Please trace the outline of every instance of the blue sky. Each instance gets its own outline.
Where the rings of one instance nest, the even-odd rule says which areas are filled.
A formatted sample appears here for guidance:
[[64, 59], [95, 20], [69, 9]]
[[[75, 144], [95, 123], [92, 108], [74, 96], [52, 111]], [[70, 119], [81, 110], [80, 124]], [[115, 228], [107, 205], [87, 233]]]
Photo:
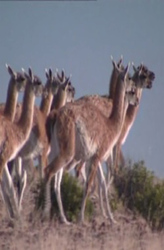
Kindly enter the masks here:
[[[164, 17], [164, 2], [160, 0], [139, 0], [135, 1], [131, 0], [99, 0], [97, 1], [28, 1], [0, 1], [0, 77], [0, 103], [5, 101], [9, 77], [5, 67], [5, 63], [9, 64], [16, 70], [20, 70], [23, 66], [26, 70], [30, 65], [34, 72], [45, 82], [45, 76], [44, 69], [50, 67], [54, 70], [56, 68], [65, 69], [66, 74], [72, 74], [72, 82], [76, 89], [76, 98], [88, 94], [106, 94], [108, 91], [109, 80], [112, 69], [112, 64], [110, 58], [111, 54], [117, 61], [123, 54], [125, 66], [130, 61], [138, 65], [143, 61], [156, 75], [152, 90], [144, 90], [137, 118], [124, 146], [123, 149], [125, 156], [129, 157], [133, 160], [145, 160], [147, 167], [152, 170], [159, 176], [164, 176], [164, 113], [163, 109], [164, 103], [164, 33], [163, 29]], [[23, 95], [20, 95], [20, 101]]]

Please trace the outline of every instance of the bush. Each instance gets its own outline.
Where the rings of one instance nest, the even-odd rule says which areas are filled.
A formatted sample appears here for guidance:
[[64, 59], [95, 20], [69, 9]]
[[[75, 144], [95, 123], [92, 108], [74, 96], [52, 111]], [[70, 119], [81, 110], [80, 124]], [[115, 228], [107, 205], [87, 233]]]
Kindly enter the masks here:
[[[63, 206], [66, 216], [67, 217], [69, 221], [73, 221], [74, 222], [76, 221], [80, 211], [83, 194], [83, 190], [81, 186], [79, 184], [76, 178], [72, 176], [67, 173], [66, 172], [63, 176], [61, 187], [61, 194], [62, 198]], [[53, 185], [54, 183], [52, 180], [51, 187], [51, 218], [53, 218], [59, 215], [59, 211]], [[40, 184], [40, 190], [39, 194], [36, 195], [36, 208], [43, 211], [45, 198], [44, 195], [45, 193], [43, 184]], [[88, 198], [85, 211], [85, 215], [89, 220], [93, 214], [93, 205], [92, 203]]]
[[124, 168], [120, 170], [115, 180], [115, 186], [119, 197], [128, 208], [136, 212], [139, 212], [148, 222], [150, 226], [154, 229], [164, 229], [164, 181], [158, 181], [156, 184], [155, 181], [156, 179], [153, 172], [149, 171], [145, 166], [143, 160], [134, 164], [129, 163], [129, 166]]

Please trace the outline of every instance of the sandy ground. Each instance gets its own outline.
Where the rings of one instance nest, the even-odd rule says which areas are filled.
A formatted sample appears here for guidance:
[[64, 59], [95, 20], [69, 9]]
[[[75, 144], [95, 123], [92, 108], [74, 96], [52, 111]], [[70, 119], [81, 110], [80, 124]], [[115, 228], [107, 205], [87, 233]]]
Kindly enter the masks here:
[[25, 196], [23, 202], [22, 219], [21, 223], [14, 222], [9, 221], [5, 208], [0, 197], [0, 205], [1, 209], [0, 214], [0, 250], [20, 250], [24, 249], [39, 250], [82, 250], [87, 249], [104, 250], [108, 249], [113, 250], [164, 250], [164, 233], [153, 233], [143, 219], [138, 217], [137, 218], [130, 212], [126, 211], [118, 211], [114, 213], [115, 218], [119, 223], [115, 225], [110, 225], [109, 221], [105, 220], [101, 215], [97, 206], [95, 210], [95, 214], [91, 221], [86, 223], [85, 225], [73, 224], [66, 226], [58, 221], [46, 222], [41, 222], [40, 217], [34, 213], [34, 202], [33, 187], [28, 187], [25, 192]]

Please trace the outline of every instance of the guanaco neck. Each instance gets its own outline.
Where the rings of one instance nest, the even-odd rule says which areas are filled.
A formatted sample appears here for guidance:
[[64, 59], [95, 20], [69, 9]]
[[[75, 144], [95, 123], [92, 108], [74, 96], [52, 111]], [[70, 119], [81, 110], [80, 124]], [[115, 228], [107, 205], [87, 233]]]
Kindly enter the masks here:
[[40, 109], [43, 114], [43, 115], [48, 116], [49, 112], [50, 113], [52, 101], [53, 101], [53, 95], [51, 91], [50, 90], [47, 96], [43, 96], [41, 101], [40, 108]]
[[109, 98], [114, 99], [116, 87], [118, 75], [118, 72], [114, 65], [113, 64], [113, 68], [110, 80], [109, 89]]
[[25, 136], [26, 135], [30, 132], [32, 125], [34, 109], [35, 96], [34, 93], [32, 89], [33, 87], [31, 83], [27, 81], [27, 82], [24, 95], [22, 107], [22, 112], [20, 118], [18, 122], [18, 125], [23, 132]]
[[[126, 119], [130, 122], [128, 123], [133, 123], [136, 117], [139, 107], [139, 105], [133, 105], [129, 104], [127, 110], [125, 119]], [[144, 89], [140, 88], [137, 88], [137, 95], [139, 102], [139, 104], [142, 96], [142, 90]]]
[[13, 122], [15, 116], [17, 100], [18, 98], [18, 94], [17, 85], [15, 81], [11, 78], [9, 84], [8, 88], [7, 93], [6, 101], [4, 111], [4, 116]]
[[121, 81], [123, 80], [119, 78], [121, 77], [119, 76], [117, 80], [116, 88], [115, 93], [115, 95], [113, 101], [113, 108], [110, 116], [109, 119], [115, 122], [116, 125], [120, 126], [120, 125], [122, 121], [124, 105], [125, 95], [125, 83]]
[[139, 105], [135, 105], [129, 104], [129, 101], [127, 97], [126, 98], [126, 93], [125, 96], [124, 105], [122, 119], [122, 123], [120, 131], [122, 131], [122, 129], [125, 123], [125, 120], [127, 116], [127, 111], [129, 107], [129, 106], [136, 107]]
[[66, 104], [67, 92], [67, 90], [62, 88], [63, 87], [59, 87], [57, 94], [54, 97], [51, 111], [47, 119], [46, 124], [46, 130], [49, 142], [51, 141], [51, 130], [52, 124], [55, 124], [56, 123], [56, 119], [57, 115], [59, 109]]
[[67, 92], [62, 86], [60, 86], [56, 95], [54, 96], [52, 104], [52, 109], [54, 109], [58, 110], [63, 106], [64, 106], [66, 102]]
[[[120, 138], [119, 136], [118, 144], [120, 144], [120, 145], [124, 143], [126, 139], [127, 135], [127, 131], [129, 131], [129, 129], [133, 124], [136, 117], [138, 111], [139, 105], [133, 105], [129, 104], [126, 112], [123, 124], [121, 131]], [[136, 93], [138, 98], [139, 104], [140, 102], [141, 97], [142, 93], [142, 89], [141, 88], [137, 88], [137, 93]]]

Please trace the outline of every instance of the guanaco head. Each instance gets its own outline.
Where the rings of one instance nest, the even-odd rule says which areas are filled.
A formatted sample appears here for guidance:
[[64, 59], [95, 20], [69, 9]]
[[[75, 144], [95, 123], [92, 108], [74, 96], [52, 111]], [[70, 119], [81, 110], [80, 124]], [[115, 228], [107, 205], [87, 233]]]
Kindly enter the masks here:
[[[119, 74], [117, 79], [115, 91], [114, 102], [117, 103], [120, 98], [124, 96], [125, 99], [126, 97], [126, 92], [130, 91], [129, 90], [129, 78], [128, 74], [130, 66], [130, 62], [125, 69], [123, 71], [119, 72]], [[131, 91], [131, 86], [130, 89]]]
[[69, 90], [71, 85], [70, 80], [69, 78], [65, 78], [67, 79], [60, 85], [56, 98], [58, 101], [58, 106], [59, 104], [58, 108], [64, 106], [66, 104], [68, 96], [68, 93], [70, 96], [70, 90]]
[[122, 70], [123, 72], [124, 68], [124, 67], [122, 63], [123, 62], [123, 58], [122, 54], [118, 62], [116, 63], [114, 60], [112, 54], [111, 56], [111, 60], [113, 65], [113, 69], [116, 69], [121, 71]]
[[41, 96], [44, 90], [45, 92], [45, 90], [42, 83], [42, 82], [38, 76], [34, 75], [31, 68], [28, 69], [28, 74], [26, 73], [24, 69], [22, 69], [23, 72], [26, 79], [27, 79], [27, 83], [32, 89], [36, 97], [37, 96]]
[[15, 72], [7, 63], [6, 66], [6, 67], [11, 78], [10, 77], [10, 82], [11, 84], [15, 84], [16, 87], [18, 92], [20, 92], [24, 91], [26, 83], [26, 79], [23, 73], [19, 72]]
[[124, 66], [122, 65], [123, 57], [122, 55], [120, 59], [117, 64], [116, 62], [115, 62], [112, 56], [111, 55], [111, 59], [113, 67], [112, 73], [110, 78], [109, 91], [109, 96], [112, 100], [113, 99], [115, 95], [116, 85], [119, 73], [124, 71]]
[[135, 83], [137, 87], [144, 88], [148, 88], [148, 89], [152, 88], [152, 84], [154, 79], [155, 79], [155, 74], [151, 71], [144, 65], [142, 64], [140, 65], [136, 68], [133, 63], [133, 67], [134, 73], [132, 77], [132, 79]]
[[121, 75], [124, 79], [124, 81], [126, 85], [125, 95], [125, 99], [127, 99], [128, 103], [132, 105], [138, 105], [139, 101], [138, 97], [137, 96], [137, 87], [136, 87], [134, 82], [131, 79], [129, 73], [130, 63], [129, 63], [126, 68], [125, 68], [121, 74]]
[[57, 92], [61, 83], [57, 76], [53, 76], [52, 71], [51, 69], [47, 70], [46, 68], [45, 72], [47, 80], [45, 87], [47, 88], [48, 93], [52, 93], [50, 94], [55, 95]]
[[128, 103], [134, 106], [135, 106], [139, 105], [139, 101], [137, 89], [136, 87], [132, 87], [130, 91], [130, 88], [127, 92], [126, 90], [125, 98], [127, 99]]
[[75, 93], [75, 89], [72, 84], [69, 78], [68, 79], [68, 84], [67, 91], [67, 95], [66, 102], [73, 102], [74, 100]]
[[123, 81], [124, 78], [124, 84], [126, 84], [125, 91], [125, 100], [127, 103], [128, 104], [132, 104], [130, 105], [137, 106], [139, 104], [139, 100], [138, 95], [137, 88], [135, 84], [131, 79], [128, 71], [129, 71], [130, 66], [130, 62], [127, 67], [121, 72], [123, 73], [120, 73], [120, 75]]
[[66, 77], [64, 70], [63, 71], [62, 69], [61, 74], [57, 73], [58, 80], [60, 80], [61, 84], [63, 83], [64, 85], [66, 81], [68, 84], [67, 91], [66, 102], [72, 102], [74, 99], [75, 93], [75, 89], [72, 84], [70, 80], [70, 79], [72, 76], [71, 74], [68, 79], [68, 77]]
[[75, 90], [75, 89], [72, 85], [71, 81], [70, 80], [70, 76], [69, 78], [65, 76], [64, 70], [62, 70], [60, 75], [58, 71], [57, 72], [54, 77], [59, 84], [58, 90], [56, 94], [57, 95], [54, 95], [53, 101], [51, 106], [51, 110], [54, 109], [58, 110], [61, 106], [65, 105], [65, 103], [70, 102], [74, 100]]

